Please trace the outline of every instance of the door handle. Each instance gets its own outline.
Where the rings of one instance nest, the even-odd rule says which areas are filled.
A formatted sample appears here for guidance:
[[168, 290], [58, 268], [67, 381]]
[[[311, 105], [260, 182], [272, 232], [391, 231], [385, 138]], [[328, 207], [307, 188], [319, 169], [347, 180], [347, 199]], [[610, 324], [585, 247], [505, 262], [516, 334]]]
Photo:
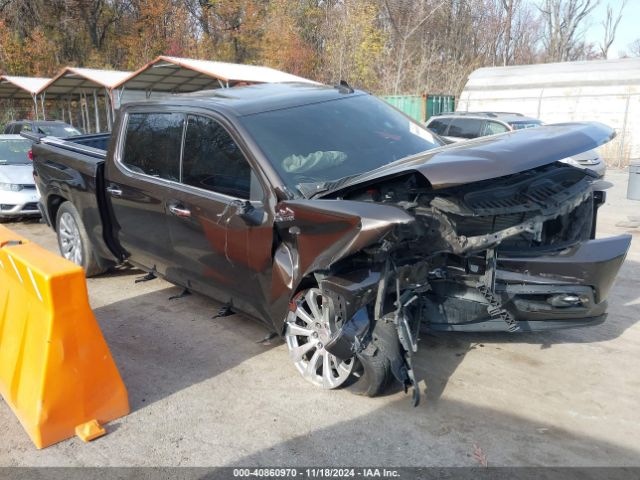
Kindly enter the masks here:
[[115, 186], [108, 186], [106, 189], [106, 190], [111, 196], [116, 197], [121, 197], [123, 192], [122, 191], [122, 190]]
[[169, 212], [174, 215], [178, 217], [185, 218], [191, 217], [191, 211], [187, 208], [175, 205], [169, 205], [168, 208]]

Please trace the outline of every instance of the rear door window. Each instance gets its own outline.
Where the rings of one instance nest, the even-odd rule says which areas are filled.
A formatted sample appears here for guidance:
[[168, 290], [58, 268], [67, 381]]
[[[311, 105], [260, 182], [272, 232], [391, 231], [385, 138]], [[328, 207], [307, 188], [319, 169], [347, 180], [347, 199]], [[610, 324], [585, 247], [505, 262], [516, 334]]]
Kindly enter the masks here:
[[181, 146], [184, 123], [184, 115], [180, 113], [130, 113], [128, 117], [122, 161], [125, 166], [132, 171], [168, 180], [179, 181], [180, 173], [180, 158]]
[[437, 119], [430, 122], [427, 127], [428, 128], [433, 131], [437, 134], [440, 135], [445, 135], [446, 130], [449, 122], [449, 119]]
[[225, 128], [212, 118], [201, 116], [188, 115], [182, 165], [182, 183], [196, 187], [243, 199], [255, 199], [257, 183], [250, 166], [240, 149]]
[[524, 121], [522, 122], [513, 122], [509, 125], [515, 130], [538, 127], [542, 125], [542, 122], [538, 121]]
[[481, 133], [484, 122], [484, 120], [467, 118], [454, 118], [451, 122], [447, 135], [447, 136], [471, 139], [479, 137]]
[[503, 133], [504, 133], [510, 130], [504, 125], [498, 122], [494, 121], [487, 121], [486, 124], [485, 128], [484, 135], [491, 135]]

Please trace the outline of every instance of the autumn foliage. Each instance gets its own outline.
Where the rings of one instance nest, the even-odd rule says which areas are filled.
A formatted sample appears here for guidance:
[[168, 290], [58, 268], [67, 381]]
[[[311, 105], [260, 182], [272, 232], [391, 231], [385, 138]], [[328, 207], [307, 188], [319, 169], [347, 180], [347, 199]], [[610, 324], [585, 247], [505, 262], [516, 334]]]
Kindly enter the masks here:
[[[0, 0], [0, 71], [16, 75], [52, 75], [66, 65], [133, 70], [160, 54], [270, 66], [324, 82], [333, 83], [343, 79], [356, 86], [380, 93], [456, 93], [460, 91], [469, 72], [481, 66], [529, 63], [553, 59], [544, 49], [551, 44], [544, 36], [553, 34], [539, 9], [529, 0]], [[573, 43], [566, 50], [568, 60], [589, 57], [589, 46]], [[556, 3], [589, 3], [594, 0], [547, 0]]]

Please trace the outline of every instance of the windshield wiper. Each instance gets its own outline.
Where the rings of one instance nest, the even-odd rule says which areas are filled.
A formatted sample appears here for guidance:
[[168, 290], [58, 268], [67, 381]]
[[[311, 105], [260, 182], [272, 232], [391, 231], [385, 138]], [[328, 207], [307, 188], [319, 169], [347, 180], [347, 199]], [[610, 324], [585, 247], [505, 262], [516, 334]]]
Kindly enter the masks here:
[[346, 176], [335, 180], [327, 181], [301, 183], [297, 185], [297, 188], [306, 199], [311, 199], [324, 192], [335, 190], [352, 179], [363, 175], [360, 173]]
[[305, 198], [310, 199], [325, 192], [335, 190], [339, 188], [353, 179], [370, 175], [374, 175], [387, 170], [392, 167], [416, 160], [428, 152], [433, 153], [432, 151], [437, 149], [450, 147], [450, 145], [441, 145], [433, 148], [402, 157], [369, 171], [363, 172], [356, 174], [346, 176], [335, 180], [329, 181], [300, 183], [296, 186], [300, 192]]
[[318, 194], [327, 190], [326, 186], [327, 182], [305, 182], [307, 183], [302, 183], [295, 185], [304, 198], [309, 199], [313, 197], [314, 195]]

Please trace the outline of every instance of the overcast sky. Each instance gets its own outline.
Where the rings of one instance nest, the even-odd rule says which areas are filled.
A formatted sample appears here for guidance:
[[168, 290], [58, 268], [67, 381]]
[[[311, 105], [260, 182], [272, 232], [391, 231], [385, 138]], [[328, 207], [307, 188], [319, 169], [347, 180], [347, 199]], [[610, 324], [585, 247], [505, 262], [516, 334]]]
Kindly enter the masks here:
[[[628, 0], [623, 13], [616, 35], [615, 41], [609, 51], [609, 58], [617, 58], [620, 52], [628, 51], [628, 45], [640, 37], [640, 0]], [[590, 15], [590, 23], [585, 30], [585, 37], [587, 41], [598, 44], [602, 41], [604, 30], [602, 23], [606, 17], [606, 9], [608, 4], [612, 6], [616, 15], [623, 0], [600, 0], [600, 4], [596, 8]]]

